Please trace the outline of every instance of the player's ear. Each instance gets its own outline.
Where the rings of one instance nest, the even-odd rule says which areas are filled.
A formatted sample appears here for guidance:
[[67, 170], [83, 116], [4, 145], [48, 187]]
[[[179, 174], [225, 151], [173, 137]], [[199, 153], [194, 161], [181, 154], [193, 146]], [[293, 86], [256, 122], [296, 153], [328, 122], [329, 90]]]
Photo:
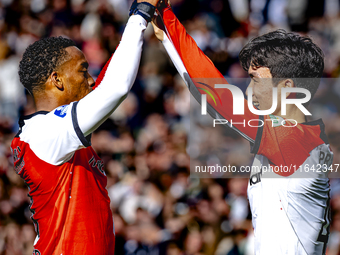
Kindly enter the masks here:
[[295, 87], [294, 81], [291, 79], [286, 79], [284, 83], [284, 87], [287, 88], [291, 88]]
[[61, 91], [65, 90], [64, 89], [64, 86], [62, 80], [60, 76], [57, 71], [56, 73], [55, 71], [51, 73], [50, 78], [52, 82], [52, 83], [55, 87]]
[[[287, 88], [291, 88], [295, 87], [294, 81], [291, 79], [286, 79], [284, 82], [284, 87]], [[287, 98], [294, 99], [296, 98], [296, 93], [294, 92], [288, 92], [290, 93], [286, 93]]]

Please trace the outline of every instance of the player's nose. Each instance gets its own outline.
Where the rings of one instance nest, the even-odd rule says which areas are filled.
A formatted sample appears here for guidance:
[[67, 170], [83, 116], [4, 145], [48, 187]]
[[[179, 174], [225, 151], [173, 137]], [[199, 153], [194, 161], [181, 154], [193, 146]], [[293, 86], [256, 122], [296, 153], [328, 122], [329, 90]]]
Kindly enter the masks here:
[[91, 88], [95, 85], [95, 82], [91, 75], [89, 75], [88, 78], [88, 83]]

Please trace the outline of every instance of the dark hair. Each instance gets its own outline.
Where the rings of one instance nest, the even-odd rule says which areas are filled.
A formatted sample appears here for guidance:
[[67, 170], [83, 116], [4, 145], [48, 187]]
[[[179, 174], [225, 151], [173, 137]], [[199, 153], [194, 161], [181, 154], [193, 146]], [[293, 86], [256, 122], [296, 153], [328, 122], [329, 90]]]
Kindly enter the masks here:
[[61, 37], [56, 37], [44, 38], [35, 42], [28, 47], [25, 51], [19, 65], [19, 73], [20, 81], [29, 92], [33, 95], [33, 92], [43, 89], [42, 85], [45, 84], [50, 74], [67, 59], [67, 53], [65, 48], [71, 46], [75, 46], [75, 44], [72, 40]]
[[[274, 84], [283, 79], [288, 78], [292, 79], [294, 82], [296, 87], [306, 88], [311, 92], [311, 96], [313, 97], [319, 85], [320, 79], [323, 73], [324, 65], [324, 56], [322, 50], [307, 37], [304, 37], [294, 33], [288, 33], [282, 29], [277, 30], [252, 39], [241, 51], [239, 57], [242, 66], [247, 72], [251, 64], [252, 65], [258, 67], [268, 67], [274, 79]], [[298, 93], [297, 97], [304, 97], [304, 94]]]

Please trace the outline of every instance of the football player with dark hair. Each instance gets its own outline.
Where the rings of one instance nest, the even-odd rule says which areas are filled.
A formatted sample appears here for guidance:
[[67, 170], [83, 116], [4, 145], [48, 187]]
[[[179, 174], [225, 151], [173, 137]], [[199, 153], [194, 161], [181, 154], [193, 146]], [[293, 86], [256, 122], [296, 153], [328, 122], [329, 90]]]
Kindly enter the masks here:
[[[221, 87], [227, 82], [208, 57], [201, 51], [174, 14], [169, 3], [163, 2], [158, 7], [159, 16], [154, 27], [156, 35], [162, 42], [178, 71], [186, 83], [196, 100], [201, 103], [202, 94], [207, 90], [220, 100], [209, 97], [207, 110], [213, 118], [228, 120], [227, 125], [251, 143], [251, 151], [255, 156], [248, 186], [248, 197], [251, 208], [255, 239], [255, 255], [274, 255], [293, 254], [298, 255], [325, 254], [329, 234], [330, 220], [328, 167], [332, 164], [333, 156], [326, 137], [322, 120], [307, 122], [304, 112], [295, 104], [288, 104], [285, 115], [281, 106], [281, 90], [296, 88], [308, 89], [312, 97], [316, 93], [324, 66], [323, 54], [320, 48], [309, 38], [279, 30], [254, 38], [240, 52], [239, 58], [243, 67], [252, 79], [246, 92], [253, 103], [253, 111], [272, 109], [273, 92], [277, 91], [277, 106], [270, 115], [256, 115], [249, 109], [247, 100], [233, 97], [232, 91], [228, 89], [217, 89], [215, 84]], [[245, 111], [243, 115], [233, 115], [233, 100], [241, 100]], [[303, 93], [289, 92], [283, 97], [299, 99]], [[278, 168], [287, 167], [289, 171], [263, 171]], [[252, 125], [246, 125], [251, 119]], [[231, 121], [238, 124], [231, 125]]]
[[143, 34], [154, 13], [158, 0], [139, 0], [134, 2], [130, 10], [130, 17], [128, 21], [119, 46], [105, 66], [95, 83], [88, 71], [88, 64], [82, 51], [77, 48], [72, 40], [60, 37], [43, 39], [34, 43], [27, 48], [20, 63], [19, 77], [22, 83], [33, 96], [37, 111], [32, 115], [23, 117], [19, 122], [20, 130], [12, 142], [11, 148], [13, 153], [15, 170], [24, 180], [29, 188], [31, 217], [37, 233], [33, 254], [65, 255], [70, 254], [114, 254], [115, 241], [113, 220], [110, 208], [110, 200], [106, 189], [107, 181], [102, 161], [91, 147], [90, 135], [100, 124], [104, 122], [126, 97], [136, 77], [140, 61], [143, 42]]
[[39, 92], [43, 92], [45, 88], [44, 84], [45, 84], [49, 77], [49, 75], [65, 62], [71, 58], [66, 48], [70, 47], [75, 46], [75, 42], [67, 38], [61, 37], [52, 37], [50, 38], [44, 38], [36, 42], [31, 45], [26, 49], [20, 62], [19, 69], [19, 77], [21, 82], [24, 86], [31, 94], [36, 96]]

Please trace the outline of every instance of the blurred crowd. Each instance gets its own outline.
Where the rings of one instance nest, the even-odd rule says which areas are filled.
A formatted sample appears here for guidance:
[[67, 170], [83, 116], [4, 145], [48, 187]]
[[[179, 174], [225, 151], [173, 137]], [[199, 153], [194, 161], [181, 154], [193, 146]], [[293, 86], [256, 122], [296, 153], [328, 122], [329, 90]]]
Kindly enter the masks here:
[[[247, 196], [248, 178], [200, 178], [190, 175], [190, 158], [188, 152], [196, 157], [202, 153], [210, 154], [206, 159], [206, 164], [213, 162], [218, 143], [227, 154], [225, 162], [236, 166], [251, 165], [253, 157], [250, 153], [249, 143], [227, 130], [222, 129], [223, 139], [204, 121], [197, 123], [190, 123], [191, 104], [197, 107], [183, 81], [177, 73], [162, 45], [153, 34], [153, 30], [150, 24], [145, 33], [145, 40], [140, 68], [136, 81], [128, 97], [113, 114], [92, 136], [92, 145], [104, 162], [108, 180], [107, 188], [111, 201], [116, 233], [116, 255], [131, 255], [194, 255], [205, 254], [228, 255], [253, 255], [253, 230]], [[27, 187], [14, 170], [10, 147], [11, 141], [18, 129], [17, 118], [34, 112], [34, 104], [30, 95], [24, 91], [17, 74], [19, 61], [26, 47], [40, 38], [61, 35], [73, 39], [88, 59], [91, 76], [96, 77], [119, 43], [126, 21], [131, 0], [0, 0], [0, 255], [31, 255], [35, 234], [30, 217], [28, 193]], [[340, 48], [340, 0], [172, 0], [173, 10], [200, 47], [227, 79], [248, 77], [238, 62], [238, 53], [249, 39], [277, 28], [309, 35], [325, 52], [325, 67], [324, 76], [330, 81], [321, 83], [320, 88], [310, 108], [314, 118], [322, 117], [326, 125], [326, 130], [334, 155], [334, 163], [340, 163]], [[340, 255], [340, 180], [332, 177], [331, 186], [332, 223], [327, 255]]]

